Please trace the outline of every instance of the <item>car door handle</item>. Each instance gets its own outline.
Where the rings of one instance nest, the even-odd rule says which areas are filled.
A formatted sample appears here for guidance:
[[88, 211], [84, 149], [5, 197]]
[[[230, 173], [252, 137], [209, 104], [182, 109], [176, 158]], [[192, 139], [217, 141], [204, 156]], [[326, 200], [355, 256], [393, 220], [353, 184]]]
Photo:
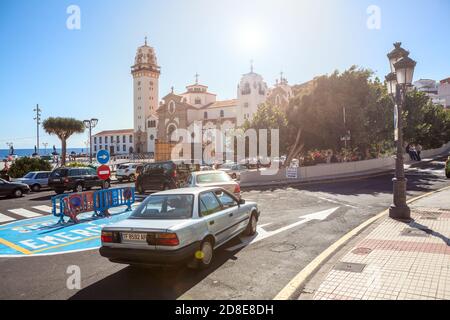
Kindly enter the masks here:
[[212, 225], [216, 222], [213, 220], [212, 220], [208, 223], [211, 225]]

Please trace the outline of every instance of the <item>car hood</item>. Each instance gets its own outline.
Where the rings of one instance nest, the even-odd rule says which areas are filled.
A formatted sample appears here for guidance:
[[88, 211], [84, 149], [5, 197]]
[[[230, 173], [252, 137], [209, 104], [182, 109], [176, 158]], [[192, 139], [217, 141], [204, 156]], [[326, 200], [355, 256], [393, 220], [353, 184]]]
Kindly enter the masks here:
[[108, 230], [116, 230], [133, 231], [137, 231], [142, 229], [149, 230], [175, 230], [195, 222], [191, 219], [169, 219], [165, 220], [157, 219], [129, 219], [131, 218], [109, 225], [103, 229]]
[[11, 185], [17, 186], [24, 187], [28, 188], [28, 185], [25, 183], [19, 182], [14, 180], [14, 181], [9, 182], [10, 186]]
[[235, 188], [237, 184], [237, 183], [233, 181], [228, 181], [230, 182], [221, 182], [203, 183], [197, 183], [197, 186], [202, 187], [219, 187], [224, 189], [228, 191], [229, 192], [234, 193]]

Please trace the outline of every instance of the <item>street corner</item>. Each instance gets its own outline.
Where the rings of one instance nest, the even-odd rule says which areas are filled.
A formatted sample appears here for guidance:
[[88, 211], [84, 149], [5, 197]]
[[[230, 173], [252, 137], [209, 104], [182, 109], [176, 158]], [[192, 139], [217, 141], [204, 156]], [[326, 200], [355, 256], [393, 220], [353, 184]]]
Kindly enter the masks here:
[[96, 249], [102, 244], [100, 240], [101, 229], [105, 226], [128, 218], [131, 212], [121, 208], [109, 209], [110, 217], [93, 217], [93, 212], [88, 212], [80, 215], [78, 224], [71, 223], [59, 224], [59, 218], [52, 215], [18, 221], [7, 224], [0, 227], [0, 259], [10, 257], [44, 256]]

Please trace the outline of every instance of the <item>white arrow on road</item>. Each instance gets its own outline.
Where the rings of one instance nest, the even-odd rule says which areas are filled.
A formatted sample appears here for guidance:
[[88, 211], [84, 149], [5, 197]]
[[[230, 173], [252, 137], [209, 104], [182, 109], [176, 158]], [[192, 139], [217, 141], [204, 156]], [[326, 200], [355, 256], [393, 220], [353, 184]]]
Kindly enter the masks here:
[[306, 215], [298, 217], [302, 220], [280, 228], [272, 231], [267, 231], [263, 229], [263, 226], [266, 226], [270, 224], [266, 224], [262, 226], [258, 226], [256, 236], [249, 237], [241, 239], [242, 243], [226, 249], [228, 251], [233, 251], [239, 249], [243, 247], [262, 240], [275, 235], [293, 228], [313, 220], [317, 220], [321, 221], [325, 219], [336, 211], [340, 207], [333, 208]]

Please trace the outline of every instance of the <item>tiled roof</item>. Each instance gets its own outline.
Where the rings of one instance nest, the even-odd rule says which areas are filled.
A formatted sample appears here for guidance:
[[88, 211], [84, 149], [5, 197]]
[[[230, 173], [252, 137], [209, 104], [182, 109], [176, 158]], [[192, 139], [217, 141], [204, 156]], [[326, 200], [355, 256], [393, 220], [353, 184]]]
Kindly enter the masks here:
[[132, 129], [122, 129], [118, 130], [108, 130], [102, 131], [92, 136], [110, 135], [130, 134], [133, 134], [134, 130]]
[[217, 101], [213, 103], [204, 106], [200, 109], [218, 108], [228, 107], [237, 106], [238, 104], [238, 100], [236, 99], [230, 99], [232, 100]]

